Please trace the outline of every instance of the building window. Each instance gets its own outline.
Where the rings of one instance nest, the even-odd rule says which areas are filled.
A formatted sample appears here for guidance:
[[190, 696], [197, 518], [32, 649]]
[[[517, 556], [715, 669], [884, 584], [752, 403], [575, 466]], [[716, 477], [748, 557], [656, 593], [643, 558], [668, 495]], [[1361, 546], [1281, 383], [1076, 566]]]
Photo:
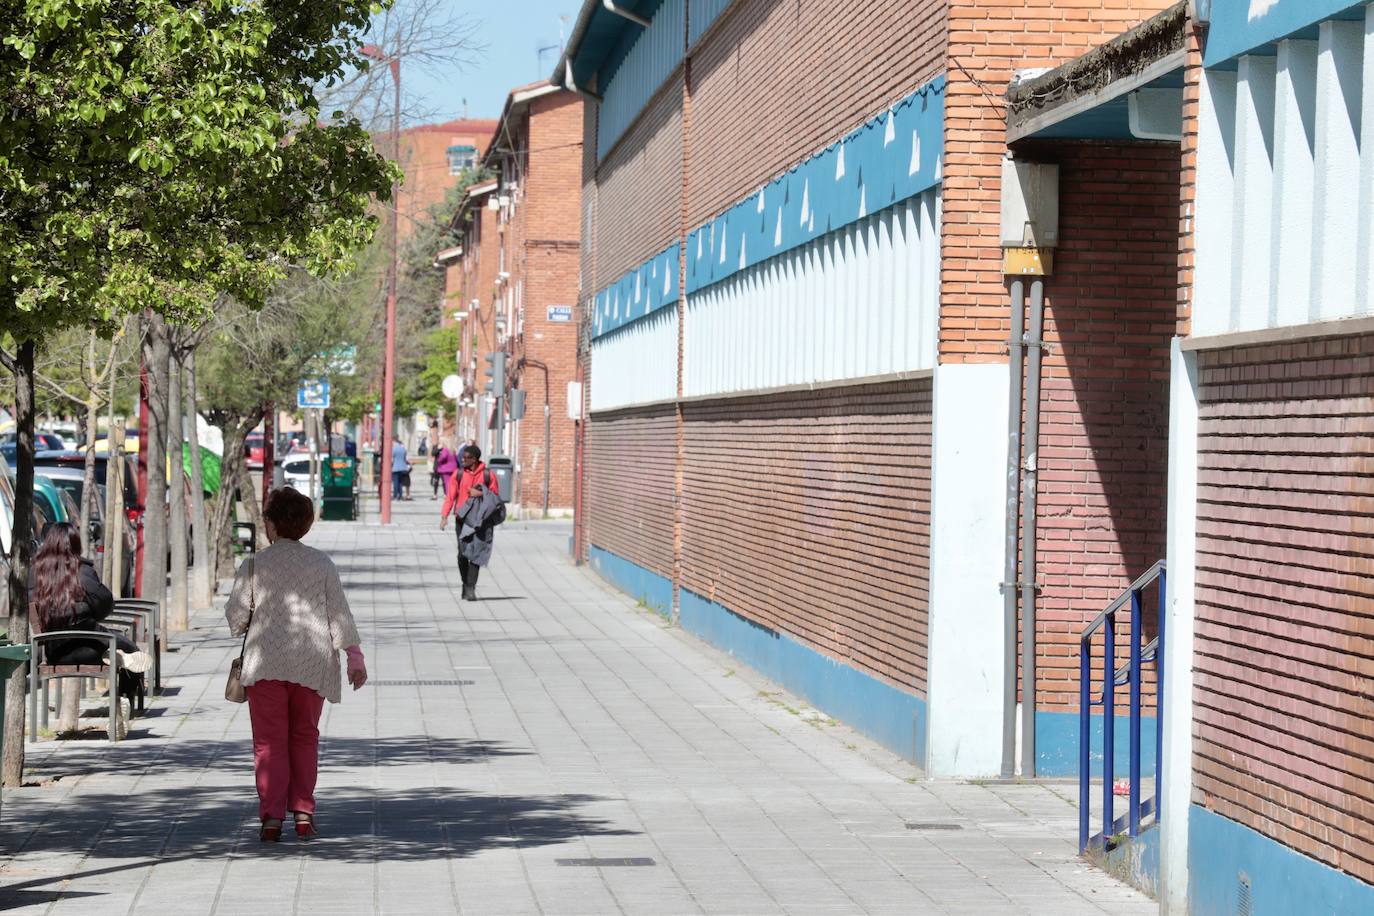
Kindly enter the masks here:
[[447, 148], [447, 157], [450, 175], [458, 176], [475, 165], [477, 149], [473, 146], [465, 145], [454, 145]]

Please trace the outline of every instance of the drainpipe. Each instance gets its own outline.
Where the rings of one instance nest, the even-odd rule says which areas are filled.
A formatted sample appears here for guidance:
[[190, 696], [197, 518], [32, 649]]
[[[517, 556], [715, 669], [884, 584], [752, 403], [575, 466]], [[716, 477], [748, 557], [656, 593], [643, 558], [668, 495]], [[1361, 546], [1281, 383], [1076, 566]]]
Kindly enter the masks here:
[[621, 7], [617, 6], [614, 0], [602, 0], [602, 5], [605, 9], [613, 14], [621, 17], [635, 23], [643, 28], [648, 28], [650, 25], [650, 20], [644, 16]]
[[1022, 509], [1021, 648], [1022, 690], [1022, 777], [1032, 778], [1036, 775], [1036, 754], [1035, 731], [1036, 699], [1036, 545], [1037, 478], [1040, 390], [1043, 349], [1044, 281], [1037, 277], [1031, 284], [1030, 320], [1025, 342], [1028, 360], [1025, 403], [1026, 422]]
[[1009, 337], [1009, 402], [1006, 495], [1005, 563], [1002, 590], [1004, 601], [1004, 694], [1001, 777], [1008, 780], [1015, 775], [1016, 738], [1017, 659], [1018, 512], [1020, 479], [1023, 364], [1023, 346], [1025, 299], [1024, 280], [1017, 278], [1011, 282], [1011, 323]]

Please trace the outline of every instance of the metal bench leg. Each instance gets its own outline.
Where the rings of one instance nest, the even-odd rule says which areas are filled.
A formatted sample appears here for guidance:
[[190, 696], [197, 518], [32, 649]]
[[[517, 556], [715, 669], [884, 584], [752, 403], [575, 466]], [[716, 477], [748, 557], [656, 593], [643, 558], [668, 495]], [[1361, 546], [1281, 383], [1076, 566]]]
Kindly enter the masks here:
[[111, 658], [112, 663], [109, 667], [108, 681], [109, 687], [109, 724], [108, 728], [109, 740], [113, 743], [118, 741], [118, 729], [119, 699], [117, 684], [117, 665], [113, 663], [115, 659]]
[[41, 685], [41, 691], [39, 717], [40, 726], [45, 729], [49, 727], [50, 689], [50, 680], [44, 679], [40, 679]]
[[38, 735], [37, 712], [38, 698], [40, 690], [37, 659], [39, 650], [31, 650], [31, 655], [29, 667], [29, 688], [27, 701], [29, 709], [28, 722], [29, 742], [36, 743]]

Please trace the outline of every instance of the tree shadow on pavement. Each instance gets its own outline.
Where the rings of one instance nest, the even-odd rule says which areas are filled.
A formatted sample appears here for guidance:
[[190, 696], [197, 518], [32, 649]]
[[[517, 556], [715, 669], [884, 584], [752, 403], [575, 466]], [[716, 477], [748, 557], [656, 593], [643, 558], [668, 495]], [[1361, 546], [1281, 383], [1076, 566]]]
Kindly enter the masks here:
[[83, 896], [80, 886], [63, 891], [63, 882], [178, 861], [303, 855], [315, 860], [351, 863], [408, 862], [468, 857], [493, 848], [535, 848], [593, 836], [633, 836], [640, 832], [618, 828], [608, 820], [579, 813], [580, 808], [606, 800], [586, 794], [501, 796], [448, 788], [376, 789], [361, 787], [322, 789], [318, 794], [317, 821], [322, 835], [308, 844], [296, 841], [289, 827], [281, 844], [259, 843], [256, 800], [247, 784], [240, 786], [177, 786], [129, 795], [82, 793], [65, 802], [73, 808], [63, 823], [41, 825], [34, 832], [7, 830], [0, 847], [9, 855], [21, 841], [24, 857], [65, 856], [81, 869], [22, 880], [0, 887], [0, 910], [41, 903], [58, 895]]
[[[243, 740], [209, 740], [185, 739], [172, 742], [139, 742], [131, 732], [131, 737], [97, 755], [54, 755], [31, 768], [35, 778], [48, 779], [137, 770], [153, 774], [185, 769], [242, 771], [252, 778], [251, 742], [245, 734]], [[412, 735], [375, 738], [322, 736], [319, 763], [322, 772], [355, 767], [397, 767], [434, 764], [466, 764], [496, 758], [527, 756], [531, 751], [497, 741]]]

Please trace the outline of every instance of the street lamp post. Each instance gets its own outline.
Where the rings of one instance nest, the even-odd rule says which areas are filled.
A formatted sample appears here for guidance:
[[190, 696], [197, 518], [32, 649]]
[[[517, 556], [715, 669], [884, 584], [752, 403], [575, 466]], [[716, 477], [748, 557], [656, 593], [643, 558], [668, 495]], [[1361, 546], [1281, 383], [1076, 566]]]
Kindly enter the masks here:
[[[399, 180], [392, 180], [388, 238], [390, 253], [386, 277], [387, 296], [384, 371], [382, 401], [381, 472], [380, 514], [382, 524], [391, 524], [392, 473], [392, 452], [394, 432], [395, 343], [397, 316]], [[393, 81], [394, 99], [392, 126], [394, 161], [399, 166], [401, 156], [400, 137], [400, 117], [401, 103], [400, 62], [397, 56], [386, 57], [376, 45], [368, 44], [359, 49], [364, 56], [388, 63]]]

